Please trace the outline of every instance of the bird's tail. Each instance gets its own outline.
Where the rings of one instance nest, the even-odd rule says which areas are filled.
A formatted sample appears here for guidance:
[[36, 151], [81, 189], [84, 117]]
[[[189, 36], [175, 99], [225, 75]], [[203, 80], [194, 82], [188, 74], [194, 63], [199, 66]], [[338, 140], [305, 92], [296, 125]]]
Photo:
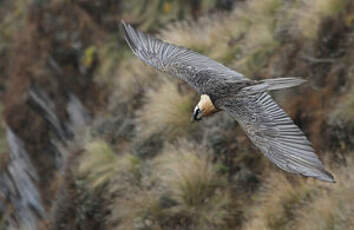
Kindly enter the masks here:
[[267, 79], [259, 81], [259, 82], [262, 86], [264, 84], [265, 87], [267, 91], [277, 90], [285, 88], [288, 88], [296, 86], [303, 84], [306, 80], [299, 78], [288, 77], [286, 78], [279, 78]]
[[287, 77], [289, 78], [278, 78], [268, 79], [257, 81], [253, 85], [246, 87], [242, 89], [242, 93], [251, 94], [268, 91], [277, 90], [297, 86], [305, 82], [306, 82], [306, 80], [299, 78]]

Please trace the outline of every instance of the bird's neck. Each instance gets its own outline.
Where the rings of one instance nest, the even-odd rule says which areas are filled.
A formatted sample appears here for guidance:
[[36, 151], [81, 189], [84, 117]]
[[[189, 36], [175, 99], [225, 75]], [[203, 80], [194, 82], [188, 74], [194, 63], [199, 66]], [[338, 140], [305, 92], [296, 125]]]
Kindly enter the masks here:
[[212, 101], [208, 95], [204, 94], [202, 96], [201, 94], [200, 102], [199, 100], [198, 106], [203, 112], [205, 117], [212, 114], [218, 111], [215, 107]]

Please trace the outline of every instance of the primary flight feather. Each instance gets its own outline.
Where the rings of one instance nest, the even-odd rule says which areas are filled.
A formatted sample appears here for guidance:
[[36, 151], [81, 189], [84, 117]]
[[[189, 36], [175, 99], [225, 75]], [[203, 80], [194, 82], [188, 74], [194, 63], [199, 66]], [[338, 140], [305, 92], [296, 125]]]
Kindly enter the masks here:
[[315, 178], [329, 182], [335, 182], [333, 176], [327, 172], [316, 154], [311, 144], [301, 130], [295, 125], [291, 119], [277, 104], [266, 91], [276, 90], [301, 85], [305, 80], [297, 78], [280, 78], [255, 81], [248, 78], [203, 55], [185, 48], [167, 43], [135, 29], [122, 21], [122, 28], [125, 39], [134, 54], [146, 63], [161, 71], [165, 72], [182, 79], [195, 89], [201, 95], [201, 99], [195, 108], [193, 114], [193, 120], [199, 120], [218, 111], [225, 111], [239, 123], [250, 139], [272, 162], [285, 171]]

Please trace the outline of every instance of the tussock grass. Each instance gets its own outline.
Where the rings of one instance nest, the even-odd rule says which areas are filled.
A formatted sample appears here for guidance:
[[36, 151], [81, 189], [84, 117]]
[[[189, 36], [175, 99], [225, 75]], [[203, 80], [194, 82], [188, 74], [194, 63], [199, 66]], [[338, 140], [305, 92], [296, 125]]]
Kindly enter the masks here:
[[159, 196], [150, 191], [141, 189], [139, 191], [136, 186], [135, 189], [131, 190], [127, 193], [121, 195], [115, 199], [111, 208], [112, 211], [110, 215], [109, 221], [112, 229], [121, 229], [125, 230], [136, 229], [161, 229], [158, 222], [159, 217], [163, 215], [163, 210], [160, 205]]
[[109, 144], [102, 140], [95, 140], [87, 144], [85, 148], [85, 153], [83, 153], [78, 170], [79, 175], [84, 176], [87, 181], [91, 184], [93, 188], [106, 184], [112, 181], [117, 175], [124, 174], [129, 174], [129, 178], [130, 177], [138, 179], [140, 177], [139, 173], [139, 169], [140, 159], [130, 154], [125, 154], [118, 156], [113, 150]]
[[194, 105], [197, 102], [194, 99], [194, 92], [187, 90], [179, 89], [173, 80], [166, 80], [157, 90], [151, 89], [146, 93], [146, 103], [143, 107], [137, 114], [138, 127], [141, 134], [148, 136], [155, 133], [163, 133], [166, 139], [172, 140], [177, 137], [189, 134], [196, 126], [195, 124], [191, 124], [191, 118]]
[[345, 95], [343, 99], [342, 98], [343, 103], [339, 103], [334, 111], [330, 114], [329, 119], [330, 123], [334, 124], [339, 123], [348, 124], [353, 127], [354, 123], [354, 87], [352, 87], [352, 89]]
[[[174, 23], [161, 32], [161, 37], [169, 42], [184, 46], [194, 50], [200, 52], [226, 64], [231, 64], [241, 72], [248, 74], [253, 73], [265, 64], [269, 56], [268, 54], [277, 47], [278, 43], [275, 39], [273, 35], [276, 25], [277, 14], [282, 5], [281, 1], [277, 0], [271, 0], [261, 1], [251, 0], [244, 4], [240, 5], [231, 13], [227, 15], [217, 14], [212, 17], [200, 19], [198, 22], [191, 22], [187, 21]], [[253, 18], [248, 16], [253, 14]]]
[[291, 182], [282, 174], [275, 173], [269, 177], [265, 186], [256, 194], [254, 203], [252, 205], [251, 211], [247, 214], [248, 220], [244, 225], [242, 229], [305, 229], [317, 230], [324, 229], [351, 229], [354, 223], [352, 217], [354, 213], [353, 192], [354, 187], [353, 178], [354, 172], [353, 156], [346, 157], [346, 161], [345, 165], [333, 170], [336, 176], [337, 184], [330, 184], [316, 181], [312, 179], [305, 180], [301, 179]]
[[157, 187], [151, 187], [155, 180], [153, 177], [150, 177], [148, 172], [144, 170], [146, 165], [142, 160], [135, 156], [127, 153], [121, 154], [117, 154], [108, 143], [102, 140], [94, 140], [85, 147], [86, 151], [82, 154], [78, 171], [80, 178], [84, 179], [84, 182], [89, 185], [88, 188], [93, 190], [104, 191], [104, 197], [107, 202], [110, 211], [106, 223], [109, 229], [115, 229], [118, 225], [120, 229], [137, 229], [147, 223], [151, 227], [153, 223], [149, 223], [149, 219], [157, 219], [153, 216], [159, 216], [158, 200], [159, 196], [154, 195], [155, 190], [158, 191]]
[[332, 111], [328, 115], [328, 123], [331, 127], [333, 131], [332, 137], [332, 146], [336, 147], [344, 151], [353, 148], [354, 142], [353, 134], [354, 130], [354, 86], [352, 89], [343, 96], [342, 95], [341, 100], [338, 100], [338, 103]]
[[296, 32], [302, 35], [306, 38], [311, 39], [316, 39], [322, 22], [325, 18], [332, 17], [343, 10], [349, 1], [345, 0], [339, 0], [341, 1], [333, 0], [316, 0], [310, 1], [302, 0], [298, 0], [296, 6], [293, 10], [295, 18]]
[[307, 183], [303, 180], [299, 179], [291, 183], [284, 174], [279, 172], [280, 173], [272, 173], [262, 189], [258, 193], [255, 198], [255, 204], [248, 215], [251, 217], [243, 229], [292, 229], [290, 228], [294, 223], [294, 218], [296, 214], [296, 210], [307, 202], [311, 200], [311, 198], [316, 192], [316, 188], [313, 184]]
[[164, 151], [156, 160], [158, 167], [158, 175], [161, 179], [171, 197], [177, 204], [168, 210], [169, 215], [178, 216], [184, 216], [190, 219], [193, 229], [224, 229], [228, 220], [232, 215], [232, 211], [229, 209], [231, 204], [231, 195], [226, 187], [226, 179], [217, 172], [217, 167], [211, 161], [206, 150], [185, 141], [180, 141], [178, 144], [167, 146]]
[[120, 3], [122, 18], [125, 18], [128, 22], [132, 23], [138, 23], [143, 30], [151, 29], [159, 25], [163, 25], [169, 22], [178, 20], [182, 17], [189, 16], [196, 16], [199, 14], [203, 14], [214, 8], [218, 5], [218, 1], [203, 0], [196, 2], [185, 0], [176, 1], [154, 0], [132, 0], [128, 2], [124, 2]]
[[[148, 160], [138, 165], [140, 176], [140, 180], [132, 180], [132, 173], [126, 170], [115, 170], [115, 175], [107, 188], [112, 205], [108, 223], [113, 229], [168, 229], [177, 224], [184, 229], [225, 229], [230, 218], [236, 214], [231, 210], [232, 200], [230, 192], [226, 187], [227, 183], [226, 178], [219, 173], [217, 167], [212, 162], [206, 150], [201, 147], [196, 146], [186, 141], [180, 141], [172, 145], [167, 146], [161, 154], [152, 160]], [[118, 159], [125, 156], [119, 156]]]
[[112, 84], [112, 76], [114, 76], [115, 75], [117, 63], [128, 56], [128, 49], [125, 50], [121, 47], [119, 47], [117, 39], [113, 38], [111, 38], [106, 40], [105, 43], [100, 46], [100, 49], [97, 50], [97, 54], [98, 58], [100, 61], [97, 72], [99, 73], [94, 76], [95, 83], [96, 82], [102, 85], [104, 84], [108, 89], [110, 89], [115, 86]]
[[120, 167], [115, 173], [107, 187], [107, 198], [110, 202], [110, 214], [107, 221], [107, 225], [112, 229], [159, 229], [159, 221], [163, 213], [163, 208], [160, 201], [160, 195], [162, 191], [157, 179], [151, 173], [152, 168], [149, 162], [144, 162], [132, 155], [128, 154], [126, 155], [118, 156], [116, 167]]
[[[209, 52], [213, 45], [220, 45], [215, 42], [222, 38], [226, 32], [227, 28], [223, 26], [220, 26], [220, 24], [225, 23], [224, 20], [228, 19], [227, 15], [219, 13], [220, 14], [213, 15], [209, 17], [205, 17], [201, 18], [197, 21], [186, 20], [179, 22], [173, 23], [169, 25], [164, 29], [160, 33], [159, 37], [168, 42], [178, 45], [183, 46], [198, 52], [205, 53]], [[211, 29], [213, 25], [215, 29]]]
[[111, 104], [119, 101], [128, 103], [137, 99], [142, 96], [146, 89], [158, 86], [161, 82], [160, 78], [157, 76], [159, 73], [151, 67], [148, 66], [141, 61], [141, 60], [134, 56], [134, 58], [122, 62], [119, 67], [117, 73], [118, 77], [114, 80], [114, 84], [117, 89], [111, 98]]
[[353, 168], [354, 163], [353, 156], [349, 156], [346, 160], [346, 166], [342, 166], [341, 168], [336, 170], [337, 182], [334, 186], [329, 186], [321, 192], [314, 202], [306, 206], [305, 208], [298, 211], [297, 226], [296, 224], [297, 229], [311, 230], [330, 229], [352, 229], [354, 225], [354, 221], [353, 217], [354, 213], [354, 166]]
[[[236, 12], [240, 19], [243, 19], [248, 27], [244, 33], [244, 38], [237, 44], [238, 48], [238, 55], [234, 65], [237, 70], [248, 75], [255, 73], [265, 66], [274, 50], [278, 47], [279, 43], [274, 36], [277, 25], [277, 16], [281, 11], [284, 6], [281, 1], [275, 0], [269, 0], [263, 1], [251, 0], [246, 3], [244, 10], [238, 9]], [[254, 17], [249, 17], [249, 15], [254, 15]]]

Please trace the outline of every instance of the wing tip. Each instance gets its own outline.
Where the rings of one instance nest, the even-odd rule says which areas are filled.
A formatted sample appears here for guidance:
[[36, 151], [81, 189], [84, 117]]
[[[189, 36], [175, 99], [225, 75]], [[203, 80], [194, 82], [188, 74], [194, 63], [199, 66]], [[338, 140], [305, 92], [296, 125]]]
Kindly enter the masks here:
[[298, 85], [301, 85], [307, 82], [307, 80], [303, 78], [297, 78], [298, 82], [299, 82]]
[[321, 181], [326, 182], [332, 183], [336, 183], [336, 181], [331, 173], [324, 169], [318, 169], [314, 171], [311, 172], [313, 173], [305, 173], [297, 172], [300, 174], [306, 177], [312, 177]]
[[123, 34], [125, 38], [128, 34], [128, 30], [127, 32], [128, 26], [128, 24], [123, 20], [121, 20], [121, 25], [120, 23], [121, 30], [123, 33]]
[[128, 24], [123, 20], [121, 20], [121, 30], [123, 34], [124, 38], [131, 50], [135, 53], [137, 48], [135, 45], [135, 44], [132, 39], [133, 34], [131, 33], [135, 30]]
[[336, 180], [335, 180], [333, 175], [329, 172], [325, 170], [322, 170], [322, 175], [318, 176], [317, 178], [320, 180], [325, 182], [336, 183]]
[[126, 26], [126, 23], [122, 18], [121, 23], [122, 25]]

